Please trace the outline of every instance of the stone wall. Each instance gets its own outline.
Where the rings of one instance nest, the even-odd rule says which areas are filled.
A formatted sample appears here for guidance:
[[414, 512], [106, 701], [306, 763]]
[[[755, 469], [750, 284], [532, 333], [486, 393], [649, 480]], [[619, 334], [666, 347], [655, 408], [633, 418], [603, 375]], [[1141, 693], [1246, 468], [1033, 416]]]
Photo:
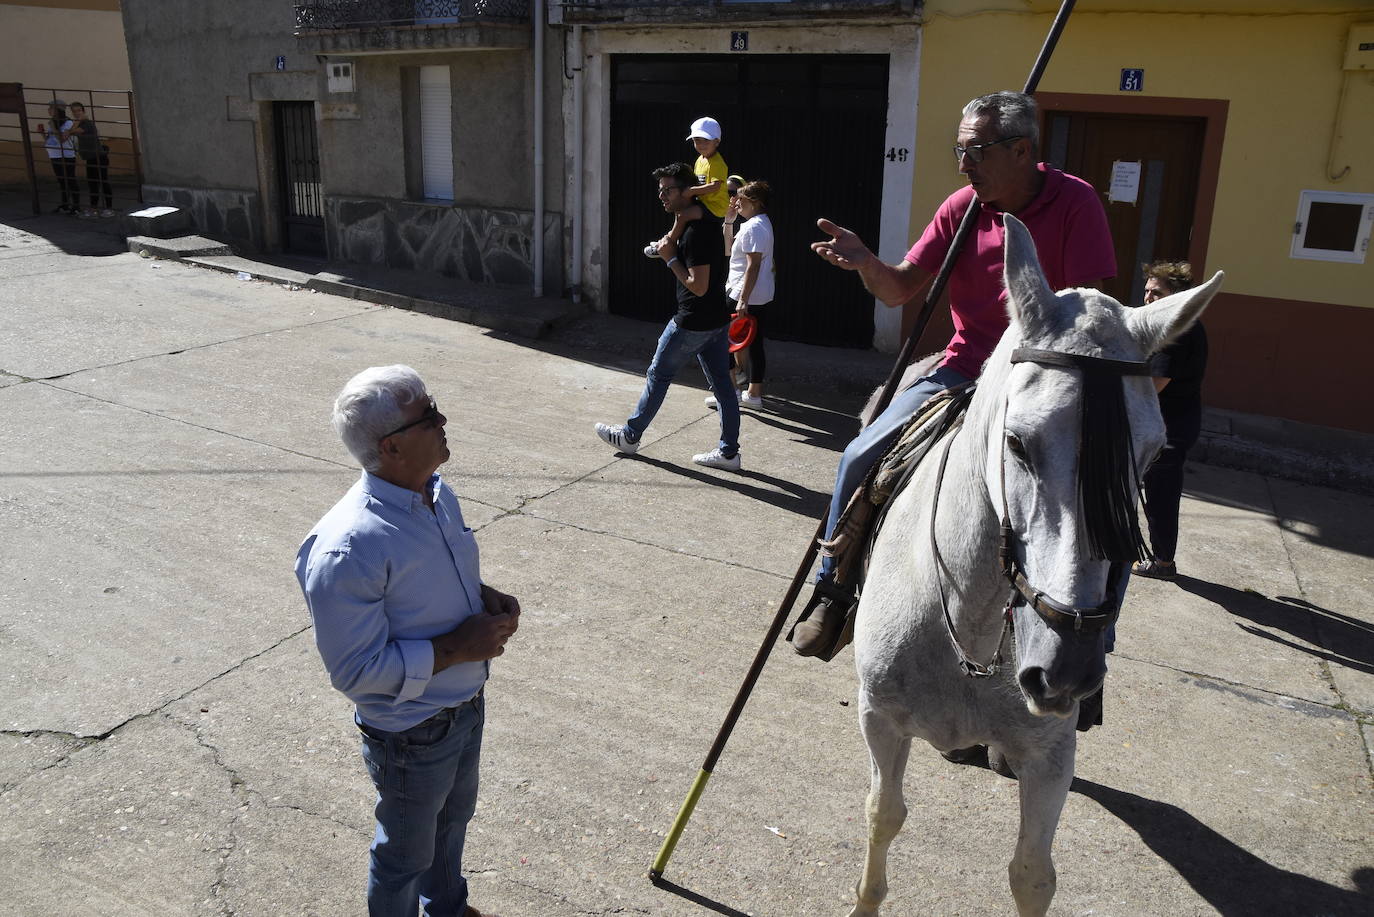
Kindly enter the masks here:
[[[531, 284], [533, 279], [533, 212], [504, 210], [378, 199], [326, 198], [326, 223], [330, 256], [344, 261], [434, 272], [478, 283]], [[561, 214], [545, 212], [544, 283], [547, 295], [561, 294], [562, 259]]]
[[179, 207], [189, 213], [199, 234], [234, 245], [248, 251], [261, 251], [264, 247], [260, 217], [261, 205], [258, 194], [253, 191], [193, 188], [145, 185], [143, 191], [145, 205], [162, 204]]

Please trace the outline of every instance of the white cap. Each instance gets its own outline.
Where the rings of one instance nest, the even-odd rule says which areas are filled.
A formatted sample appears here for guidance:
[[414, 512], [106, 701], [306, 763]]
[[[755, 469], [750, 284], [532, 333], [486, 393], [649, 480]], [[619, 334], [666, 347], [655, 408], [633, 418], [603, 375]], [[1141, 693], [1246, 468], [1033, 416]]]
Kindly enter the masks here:
[[691, 126], [691, 131], [686, 139], [691, 140], [697, 138], [719, 141], [721, 137], [721, 129], [719, 124], [715, 119], [708, 117], [702, 117], [693, 122]]

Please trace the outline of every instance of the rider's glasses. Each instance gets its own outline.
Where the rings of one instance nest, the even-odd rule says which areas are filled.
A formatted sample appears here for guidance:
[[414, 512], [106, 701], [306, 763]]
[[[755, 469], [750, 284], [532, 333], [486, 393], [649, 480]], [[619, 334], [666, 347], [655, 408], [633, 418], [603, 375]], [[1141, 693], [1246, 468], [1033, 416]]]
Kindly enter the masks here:
[[988, 148], [1020, 139], [1024, 139], [1022, 135], [1014, 135], [995, 140], [963, 146], [955, 145], [953, 149], [957, 161], [961, 161], [966, 154], [973, 164], [981, 163]]

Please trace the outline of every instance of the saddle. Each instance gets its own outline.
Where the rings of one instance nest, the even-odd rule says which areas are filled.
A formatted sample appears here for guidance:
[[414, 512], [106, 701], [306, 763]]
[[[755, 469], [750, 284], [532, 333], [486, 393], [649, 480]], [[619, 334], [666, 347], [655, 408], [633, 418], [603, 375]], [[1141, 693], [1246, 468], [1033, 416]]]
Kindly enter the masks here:
[[[835, 584], [832, 589], [847, 596], [861, 591], [866, 576], [868, 558], [893, 500], [907, 485], [925, 457], [930, 454], [934, 446], [960, 427], [976, 386], [976, 382], [968, 382], [935, 393], [907, 422], [896, 439], [875, 464], [851, 498], [837, 521], [831, 538], [818, 543], [823, 554], [836, 560]], [[829, 659], [852, 640], [857, 604], [855, 600], [850, 605], [844, 624], [833, 647], [823, 658]]]

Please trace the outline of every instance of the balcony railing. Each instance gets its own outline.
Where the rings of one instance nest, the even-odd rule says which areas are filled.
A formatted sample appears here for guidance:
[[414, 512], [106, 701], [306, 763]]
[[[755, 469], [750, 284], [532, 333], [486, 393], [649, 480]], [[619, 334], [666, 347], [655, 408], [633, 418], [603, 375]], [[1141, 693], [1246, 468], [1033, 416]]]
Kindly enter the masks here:
[[923, 5], [922, 0], [550, 0], [555, 20], [570, 23], [607, 23], [614, 22], [655, 23], [773, 19], [909, 18]]
[[298, 0], [295, 4], [296, 34], [348, 30], [496, 23], [527, 23], [530, 18], [530, 0]]

